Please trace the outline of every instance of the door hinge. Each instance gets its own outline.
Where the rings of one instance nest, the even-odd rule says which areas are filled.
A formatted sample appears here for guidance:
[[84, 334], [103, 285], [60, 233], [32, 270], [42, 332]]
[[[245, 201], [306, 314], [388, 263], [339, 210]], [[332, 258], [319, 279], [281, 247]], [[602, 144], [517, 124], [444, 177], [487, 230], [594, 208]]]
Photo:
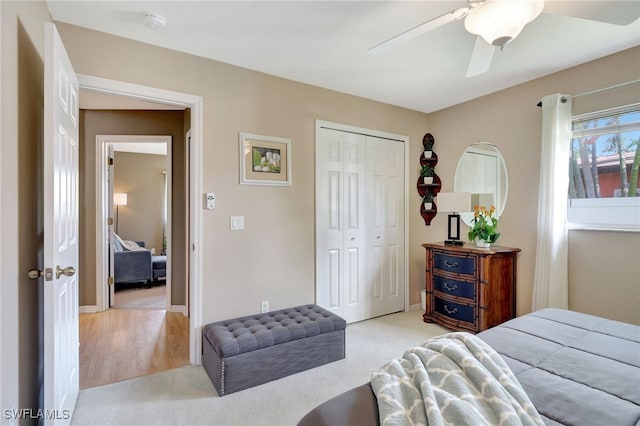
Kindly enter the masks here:
[[107, 164], [109, 166], [113, 166], [114, 164], [114, 159], [110, 157], [109, 159], [108, 157]]
[[108, 285], [113, 285], [114, 283], [114, 278], [112, 277], [108, 277]]
[[108, 225], [110, 226], [114, 225], [114, 221], [112, 217], [109, 217], [108, 220]]

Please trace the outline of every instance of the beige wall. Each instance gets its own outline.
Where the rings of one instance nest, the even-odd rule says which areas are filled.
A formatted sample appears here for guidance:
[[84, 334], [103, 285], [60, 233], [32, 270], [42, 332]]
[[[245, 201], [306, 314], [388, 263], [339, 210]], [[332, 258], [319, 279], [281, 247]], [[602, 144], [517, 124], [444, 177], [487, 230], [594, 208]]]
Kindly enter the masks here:
[[[457, 160], [467, 145], [479, 140], [494, 142], [503, 153], [510, 175], [509, 199], [500, 226], [502, 233], [500, 245], [519, 247], [517, 311], [520, 315], [530, 311], [535, 252], [541, 110], [535, 106], [541, 97], [554, 92], [581, 93], [638, 78], [637, 48], [427, 115], [265, 75], [260, 73], [68, 25], [60, 24], [61, 33], [77, 72], [203, 96], [204, 102], [203, 191], [216, 191], [217, 210], [203, 212], [203, 255], [204, 261], [203, 318], [205, 322], [258, 311], [260, 300], [269, 300], [273, 309], [314, 301], [314, 119], [322, 119], [410, 136], [410, 182], [416, 181], [422, 136], [428, 131], [434, 134], [439, 162], [437, 167], [445, 192], [453, 189], [452, 180]], [[290, 188], [255, 187], [238, 185], [237, 135], [239, 131], [292, 138], [294, 185]], [[428, 228], [419, 215], [419, 199], [410, 183], [410, 251], [409, 256], [410, 304], [417, 304], [424, 279], [424, 254], [420, 243], [445, 239], [446, 231], [444, 215], [438, 215]], [[246, 231], [230, 233], [228, 226], [229, 215], [245, 215]], [[633, 278], [633, 270], [610, 271], [628, 282]], [[637, 244], [637, 237], [631, 236], [628, 244]], [[609, 306], [605, 311], [616, 311], [617, 307]], [[580, 303], [576, 308], [589, 310]]]
[[[256, 72], [67, 25], [60, 24], [61, 34], [77, 72], [202, 96], [204, 120], [203, 151], [203, 192], [216, 192], [216, 210], [202, 212], [203, 244], [203, 322], [259, 312], [260, 301], [269, 300], [272, 309], [315, 301], [314, 274], [314, 119], [333, 121], [409, 136], [412, 144], [420, 145], [423, 134], [428, 130], [428, 118], [424, 114], [277, 78]], [[239, 186], [238, 132], [247, 132], [292, 139], [293, 187]], [[245, 231], [229, 232], [230, 215], [245, 215]], [[419, 303], [420, 282], [411, 282], [412, 303]]]
[[2, 104], [0, 158], [2, 195], [0, 202], [2, 217], [0, 224], [0, 290], [1, 294], [0, 367], [2, 374], [0, 382], [0, 409], [23, 408], [38, 408], [41, 379], [41, 357], [39, 353], [39, 324], [43, 281], [29, 281], [25, 275], [28, 269], [42, 266], [42, 259], [39, 252], [42, 236], [41, 158], [43, 138], [44, 23], [51, 20], [46, 6], [40, 2], [1, 2], [0, 4], [2, 19], [0, 29], [2, 36], [1, 54], [2, 78], [0, 90]]
[[127, 206], [119, 206], [118, 211], [118, 233], [120, 237], [127, 240], [144, 241], [149, 249], [154, 248], [157, 256], [161, 253], [163, 234], [164, 178], [162, 172], [168, 171], [167, 156], [126, 152], [114, 152], [114, 193], [128, 193]]
[[187, 254], [185, 250], [187, 236], [185, 229], [187, 205], [186, 198], [184, 123], [185, 111], [124, 111], [80, 110], [80, 202], [81, 208], [80, 229], [81, 246], [80, 255], [80, 305], [96, 305], [95, 283], [96, 265], [95, 258], [96, 236], [95, 219], [96, 206], [95, 191], [95, 177], [96, 135], [167, 135], [172, 137], [172, 249], [172, 270], [171, 305], [182, 305], [186, 304], [186, 292]]
[[569, 253], [569, 309], [640, 325], [640, 236], [636, 233], [593, 231], [569, 231]]
[[[501, 245], [519, 247], [523, 251], [519, 254], [517, 308], [518, 315], [530, 312], [535, 259], [537, 206], [541, 129], [541, 109], [535, 106], [544, 95], [556, 93], [579, 94], [640, 78], [639, 60], [640, 48], [635, 48], [620, 53], [431, 114], [429, 118], [436, 143], [434, 149], [439, 157], [437, 171], [443, 179], [443, 191], [453, 190], [452, 181], [458, 158], [466, 146], [476, 141], [487, 141], [496, 144], [504, 155], [510, 178], [507, 205], [499, 224], [502, 235], [499, 241]], [[637, 254], [640, 247], [640, 233], [607, 233], [591, 231], [571, 232], [569, 255], [571, 268], [569, 302], [572, 309], [638, 323], [639, 285], [637, 262], [621, 262], [613, 259], [627, 259], [630, 253]], [[446, 232], [443, 217], [439, 214], [429, 232], [414, 226], [416, 238], [432, 238], [430, 232], [437, 231], [440, 236]], [[601, 292], [590, 291], [604, 286], [609, 293], [605, 299]], [[416, 252], [412, 256], [412, 262], [418, 262], [422, 255]], [[594, 252], [603, 259], [594, 263]], [[605, 276], [610, 278], [604, 282], [600, 280]]]

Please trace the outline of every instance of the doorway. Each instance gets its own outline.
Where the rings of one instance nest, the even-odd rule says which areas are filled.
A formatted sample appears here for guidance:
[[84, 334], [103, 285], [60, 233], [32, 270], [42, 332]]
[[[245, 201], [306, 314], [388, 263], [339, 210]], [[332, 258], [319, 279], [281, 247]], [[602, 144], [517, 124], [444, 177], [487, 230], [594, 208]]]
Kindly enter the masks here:
[[[177, 200], [186, 192], [186, 174], [183, 168], [172, 165], [174, 157], [180, 161], [180, 151], [184, 151], [184, 111], [132, 111], [84, 110], [81, 114], [85, 146], [95, 143], [96, 169], [96, 235], [106, 236], [106, 249], [96, 252], [96, 263], [107, 266], [108, 274], [96, 280], [96, 290], [107, 303], [104, 309], [94, 314], [82, 314], [80, 320], [81, 361], [80, 366], [80, 387], [85, 388], [153, 373], [189, 364], [189, 321], [183, 309], [176, 309], [171, 305], [172, 287], [177, 286], [176, 293], [186, 294], [189, 280], [179, 272], [186, 270], [186, 245], [173, 245], [174, 228], [181, 230], [175, 241], [186, 241], [185, 223], [187, 207], [183, 202], [173, 203], [173, 193], [178, 193]], [[94, 135], [108, 129], [125, 133], [137, 128], [152, 133], [161, 133], [163, 128], [171, 130], [171, 135], [164, 136], [132, 135]], [[114, 193], [126, 198], [113, 212]], [[157, 298], [158, 290], [163, 290], [159, 306], [148, 306]], [[164, 261], [162, 274], [157, 274], [156, 264], [160, 260]], [[104, 210], [112, 221], [101, 220]], [[175, 262], [183, 267], [174, 268]], [[149, 130], [153, 125], [157, 131]], [[113, 284], [106, 283], [113, 278]]]
[[[108, 257], [109, 273], [109, 283], [97, 283], [96, 291], [108, 291], [108, 308], [137, 309], [161, 309], [171, 310], [172, 260], [171, 252], [172, 242], [172, 140], [171, 136], [140, 136], [100, 135], [97, 142], [100, 149], [106, 149], [109, 155], [107, 179], [106, 206], [112, 199], [115, 211], [109, 215], [116, 221], [110, 228]], [[132, 246], [130, 251], [124, 244]]]
[[[123, 97], [133, 101], [145, 103], [153, 102], [187, 108], [191, 111], [185, 120], [186, 130], [190, 131], [190, 143], [188, 147], [188, 188], [185, 192], [188, 197], [184, 204], [188, 206], [187, 231], [185, 248], [188, 252], [187, 278], [188, 282], [188, 300], [185, 304], [183, 314], [189, 318], [189, 363], [196, 365], [201, 364], [201, 341], [200, 337], [202, 320], [201, 304], [202, 284], [202, 255], [200, 246], [201, 236], [201, 216], [202, 202], [200, 197], [202, 182], [202, 132], [203, 122], [201, 97], [192, 95], [80, 74], [78, 77], [81, 89], [104, 95], [108, 94]], [[107, 237], [102, 233], [96, 233], [96, 250], [105, 250]], [[107, 302], [100, 292], [96, 296], [96, 311], [104, 310]], [[104, 209], [98, 209], [104, 214], [95, 216], [99, 224], [104, 223], [108, 218], [108, 214], [104, 213]], [[104, 265], [96, 265], [96, 278], [105, 272]], [[98, 201], [103, 198], [96, 194]]]

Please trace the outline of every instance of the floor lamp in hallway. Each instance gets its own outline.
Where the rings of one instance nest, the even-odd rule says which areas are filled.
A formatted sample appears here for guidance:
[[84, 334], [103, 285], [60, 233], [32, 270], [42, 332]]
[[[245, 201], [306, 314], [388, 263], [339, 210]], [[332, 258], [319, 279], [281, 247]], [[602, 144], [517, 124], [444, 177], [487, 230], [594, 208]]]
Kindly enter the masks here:
[[126, 206], [127, 204], [127, 193], [114, 193], [113, 196], [113, 201], [116, 206], [116, 218], [115, 231], [117, 235], [118, 233], [119, 211], [119, 206]]

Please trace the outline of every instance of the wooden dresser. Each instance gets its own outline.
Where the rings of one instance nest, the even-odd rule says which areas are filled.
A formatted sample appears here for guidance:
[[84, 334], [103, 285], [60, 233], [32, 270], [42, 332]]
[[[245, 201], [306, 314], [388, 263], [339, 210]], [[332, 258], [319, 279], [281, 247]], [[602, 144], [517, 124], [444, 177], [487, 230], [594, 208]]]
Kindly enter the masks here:
[[495, 246], [483, 250], [467, 243], [463, 246], [447, 246], [442, 243], [421, 244], [426, 250], [426, 310], [423, 316], [424, 322], [435, 322], [445, 327], [462, 331], [479, 332], [516, 317], [516, 272], [517, 254], [521, 249]]

